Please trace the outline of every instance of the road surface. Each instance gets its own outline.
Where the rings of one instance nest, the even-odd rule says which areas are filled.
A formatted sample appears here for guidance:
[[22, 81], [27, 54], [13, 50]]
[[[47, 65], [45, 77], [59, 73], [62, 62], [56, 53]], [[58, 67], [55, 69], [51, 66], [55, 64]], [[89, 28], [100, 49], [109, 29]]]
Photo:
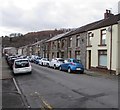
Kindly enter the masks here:
[[50, 68], [45, 67], [34, 64], [32, 64], [33, 70], [32, 74], [19, 75], [15, 76], [15, 79], [21, 92], [23, 93], [26, 103], [27, 106], [33, 108], [42, 108], [46, 107], [50, 109], [55, 108], [118, 108], [118, 80], [116, 79], [111, 79], [98, 76], [91, 76], [84, 74], [70, 74], [66, 72], [61, 71]]

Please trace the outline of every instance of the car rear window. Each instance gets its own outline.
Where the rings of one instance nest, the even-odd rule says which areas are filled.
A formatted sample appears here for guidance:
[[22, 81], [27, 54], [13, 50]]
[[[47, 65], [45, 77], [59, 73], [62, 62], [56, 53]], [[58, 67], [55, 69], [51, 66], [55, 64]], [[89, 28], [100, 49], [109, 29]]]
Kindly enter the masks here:
[[60, 59], [57, 61], [64, 62], [64, 59]]
[[74, 59], [73, 62], [76, 63], [81, 63], [81, 61], [76, 59]]
[[16, 61], [15, 64], [15, 68], [18, 68], [29, 67], [29, 61], [27, 60], [19, 60], [21, 61]]

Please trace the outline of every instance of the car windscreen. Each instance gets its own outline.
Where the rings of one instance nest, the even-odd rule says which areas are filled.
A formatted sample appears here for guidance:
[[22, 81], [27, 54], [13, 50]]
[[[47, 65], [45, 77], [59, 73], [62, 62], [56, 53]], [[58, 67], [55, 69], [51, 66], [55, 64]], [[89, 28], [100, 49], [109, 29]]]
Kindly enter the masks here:
[[16, 61], [15, 64], [15, 68], [18, 68], [29, 67], [29, 61], [27, 60], [18, 60], [20, 61]]
[[46, 58], [43, 59], [44, 61], [48, 61], [48, 59]]
[[42, 58], [39, 57], [36, 59], [40, 60]]

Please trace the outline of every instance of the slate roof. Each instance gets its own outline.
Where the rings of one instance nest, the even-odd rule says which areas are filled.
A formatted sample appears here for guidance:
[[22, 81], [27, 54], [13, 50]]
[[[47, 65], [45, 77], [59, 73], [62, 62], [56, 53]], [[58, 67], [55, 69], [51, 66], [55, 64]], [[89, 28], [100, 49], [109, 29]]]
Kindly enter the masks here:
[[104, 19], [91, 23], [78, 28], [76, 30], [72, 31], [64, 36], [65, 37], [66, 37], [77, 34], [89, 31], [90, 30], [98, 29], [99, 28], [109, 26], [115, 24], [117, 24], [120, 19], [120, 14], [116, 14], [118, 15], [114, 15], [106, 19]]
[[69, 33], [70, 32], [68, 32], [61, 34], [57, 35], [46, 41], [47, 42], [51, 41], [56, 40], [63, 37], [65, 35]]
[[118, 21], [120, 21], [120, 14], [116, 14], [118, 15], [114, 15], [106, 19], [104, 19], [91, 23], [88, 24], [80, 27], [76, 29], [66, 33], [60, 34], [56, 36], [55, 36], [50, 39], [45, 42], [47, 42], [59, 39], [60, 38], [68, 37], [73, 35], [85, 32], [92, 30], [101, 28], [102, 27], [110, 26], [111, 25], [118, 24]]
[[66, 37], [72, 35], [74, 35], [80, 33], [86, 32], [87, 30], [95, 25], [96, 25], [104, 20], [100, 20], [95, 22], [94, 22], [83, 26], [78, 28], [77, 29], [72, 31], [64, 36]]
[[99, 23], [88, 29], [88, 30], [92, 30], [97, 29], [108, 26], [116, 24], [118, 24], [118, 22], [120, 19], [120, 14], [116, 14], [118, 15], [114, 15], [110, 17], [107, 19], [101, 20], [103, 21]]

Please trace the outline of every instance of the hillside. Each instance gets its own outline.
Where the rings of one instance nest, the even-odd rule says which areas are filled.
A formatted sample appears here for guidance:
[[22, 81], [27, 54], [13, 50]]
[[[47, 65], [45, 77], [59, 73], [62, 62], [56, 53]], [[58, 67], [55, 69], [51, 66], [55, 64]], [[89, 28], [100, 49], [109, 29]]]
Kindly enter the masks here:
[[37, 41], [48, 38], [50, 38], [58, 34], [60, 34], [64, 32], [64, 30], [46, 30], [46, 31], [32, 32], [31, 32], [19, 37], [13, 37], [11, 38], [7, 36], [3, 37], [2, 42], [2, 46], [5, 47], [9, 47], [7, 46], [14, 47], [19, 47], [34, 43]]

